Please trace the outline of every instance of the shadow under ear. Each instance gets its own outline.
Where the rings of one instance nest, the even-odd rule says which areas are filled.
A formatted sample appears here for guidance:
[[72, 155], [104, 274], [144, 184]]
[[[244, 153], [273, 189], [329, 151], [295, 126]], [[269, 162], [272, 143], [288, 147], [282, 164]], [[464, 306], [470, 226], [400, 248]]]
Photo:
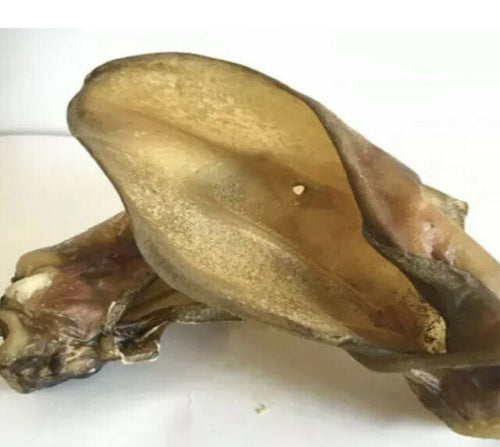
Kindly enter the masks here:
[[367, 417], [389, 422], [402, 421], [414, 419], [438, 425], [439, 421], [422, 408], [400, 373], [379, 373], [368, 370], [352, 358], [342, 349], [293, 336], [257, 323], [247, 322], [243, 324], [231, 326], [229, 330], [229, 349], [224, 355], [231, 366], [238, 369], [238, 373], [258, 377], [271, 382], [289, 395], [291, 400], [299, 396], [326, 410], [333, 407], [358, 413], [365, 413]]
[[92, 379], [81, 382], [74, 381], [57, 387], [63, 389], [68, 386], [82, 387], [87, 393], [96, 386], [100, 394], [114, 394], [126, 388], [128, 394], [151, 394], [167, 392], [173, 386], [175, 390], [209, 388], [228, 396], [237, 396], [241, 398], [258, 395], [268, 396], [269, 400], [292, 406], [300, 414], [307, 414], [322, 418], [328, 413], [328, 421], [334, 423], [336, 413], [350, 413], [357, 419], [375, 420], [384, 424], [412, 422], [439, 425], [438, 421], [421, 406], [408, 387], [402, 375], [395, 373], [378, 373], [366, 369], [341, 349], [297, 337], [254, 322], [234, 323], [209, 323], [197, 325], [172, 325], [167, 328], [162, 338], [162, 351], [157, 362], [124, 366], [113, 362]]

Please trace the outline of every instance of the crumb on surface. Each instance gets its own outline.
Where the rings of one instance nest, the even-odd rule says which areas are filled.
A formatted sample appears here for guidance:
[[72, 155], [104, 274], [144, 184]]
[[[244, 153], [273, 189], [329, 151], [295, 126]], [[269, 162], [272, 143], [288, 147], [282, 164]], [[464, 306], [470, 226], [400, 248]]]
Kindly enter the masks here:
[[292, 187], [292, 189], [293, 193], [298, 196], [302, 195], [303, 194], [305, 190], [305, 186], [301, 184], [297, 184]]
[[255, 412], [259, 415], [261, 415], [269, 412], [269, 408], [264, 404], [263, 403], [259, 403], [257, 407], [255, 408]]

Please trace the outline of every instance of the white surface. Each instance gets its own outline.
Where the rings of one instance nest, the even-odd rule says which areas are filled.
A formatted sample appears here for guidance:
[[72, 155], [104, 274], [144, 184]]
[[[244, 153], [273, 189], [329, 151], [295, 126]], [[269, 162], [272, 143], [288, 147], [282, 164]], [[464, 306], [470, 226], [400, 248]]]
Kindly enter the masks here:
[[498, 0], [475, 0], [473, 4], [465, 0], [420, 0], [416, 2], [406, 2], [399, 0], [328, 0], [310, 0], [306, 2], [292, 2], [285, 0], [253, 0], [249, 2], [236, 2], [232, 0], [184, 0], [180, 2], [166, 2], [158, 0], [143, 0], [139, 3], [131, 0], [87, 0], [83, 2], [69, 2], [65, 0], [46, 0], [42, 3], [36, 0], [18, 0], [9, 4], [0, 17], [0, 26], [45, 27], [80, 27], [99, 26], [107, 29], [126, 26], [136, 27], [145, 25], [150, 29], [156, 26], [169, 31], [180, 27], [203, 28], [208, 24], [226, 27], [230, 25], [238, 29], [246, 25], [264, 24], [280, 30], [286, 24], [294, 24], [295, 33], [305, 33], [319, 25], [326, 25], [331, 30], [346, 29], [366, 30], [391, 29], [403, 31], [410, 29], [449, 31], [454, 30], [473, 30], [498, 29], [498, 17], [495, 13], [499, 10]]
[[[255, 67], [322, 101], [351, 125], [419, 172], [424, 181], [468, 201], [472, 206], [468, 224], [469, 231], [499, 258], [498, 220], [500, 121], [498, 106], [500, 98], [500, 34], [336, 33], [326, 30], [295, 32], [264, 31], [252, 34], [236, 31], [229, 33], [220, 30], [164, 33], [89, 33], [70, 31], [0, 32], [0, 131], [64, 131], [64, 108], [89, 70], [108, 59], [135, 53], [166, 50], [194, 51], [234, 60]], [[340, 350], [296, 338], [252, 323], [170, 327], [166, 332], [159, 362], [132, 366], [110, 365], [93, 378], [68, 383], [27, 396], [17, 395], [0, 382], [1, 406], [0, 444], [39, 447], [59, 445], [84, 446], [216, 446], [277, 446], [372, 445], [379, 446], [421, 445], [486, 446], [494, 443], [460, 437], [447, 430], [421, 407], [400, 376], [376, 374], [363, 369]], [[122, 207], [105, 177], [77, 142], [65, 137], [5, 137], [0, 137], [0, 254], [0, 288], [7, 286], [18, 256], [31, 249], [56, 243], [117, 212]], [[271, 411], [258, 416], [254, 410], [263, 402]]]

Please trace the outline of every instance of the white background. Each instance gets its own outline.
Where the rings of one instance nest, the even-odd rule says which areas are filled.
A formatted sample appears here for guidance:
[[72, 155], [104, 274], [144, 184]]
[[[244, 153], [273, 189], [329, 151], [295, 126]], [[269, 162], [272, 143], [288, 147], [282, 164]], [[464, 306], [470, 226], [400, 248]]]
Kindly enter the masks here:
[[[0, 31], [0, 229], [0, 288], [7, 285], [18, 256], [28, 250], [58, 242], [117, 212], [121, 206], [111, 186], [78, 143], [66, 136], [65, 105], [79, 88], [87, 71], [110, 59], [144, 52], [189, 51], [235, 61], [262, 71], [321, 101], [357, 130], [419, 172], [424, 181], [470, 203], [471, 211], [467, 226], [470, 232], [498, 258], [500, 251], [498, 198], [500, 191], [498, 174], [500, 139], [500, 31], [491, 26], [493, 12], [484, 15], [484, 26], [480, 26], [475, 9], [463, 26], [441, 27], [434, 16], [432, 26], [356, 27], [343, 27], [302, 25], [272, 26], [209, 26], [173, 27], [160, 31]], [[251, 323], [196, 326], [172, 326], [165, 333], [161, 358], [155, 363], [130, 366], [110, 365], [91, 379], [71, 382], [27, 396], [18, 395], [0, 384], [0, 444], [50, 446], [131, 446], [140, 443], [149, 446], [237, 446], [410, 445], [493, 445], [493, 441], [482, 441], [456, 436], [424, 410], [399, 376], [367, 372], [340, 350], [303, 340]], [[360, 21], [385, 19], [387, 11], [370, 10]], [[262, 402], [271, 411], [259, 416], [254, 410]]]

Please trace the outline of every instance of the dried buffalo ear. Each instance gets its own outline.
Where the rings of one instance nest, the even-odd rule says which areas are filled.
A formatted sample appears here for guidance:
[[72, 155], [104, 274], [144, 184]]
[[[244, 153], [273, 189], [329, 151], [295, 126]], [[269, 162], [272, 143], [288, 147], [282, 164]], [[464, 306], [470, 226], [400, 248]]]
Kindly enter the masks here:
[[363, 237], [361, 215], [340, 158], [327, 131], [312, 108], [299, 96], [274, 81], [240, 66], [191, 55], [166, 54], [146, 56], [115, 61], [102, 66], [89, 75], [82, 90], [72, 101], [68, 114], [71, 132], [86, 146], [117, 188], [129, 213], [138, 246], [147, 261], [164, 281], [196, 300], [215, 305], [243, 318], [253, 318], [316, 339], [338, 344], [350, 344], [400, 352], [436, 353], [444, 350], [444, 324], [435, 310], [421, 299], [415, 288], [400, 270], [381, 256]]
[[[500, 269], [498, 263], [463, 231], [462, 227], [467, 205], [421, 183], [416, 174], [362, 137], [317, 102], [261, 74], [241, 66], [199, 56], [180, 54], [156, 54], [116, 60], [100, 67], [88, 76], [82, 89], [69, 105], [68, 116], [71, 131], [87, 148], [115, 185], [130, 215], [135, 238], [145, 259], [165, 282], [197, 300], [214, 305], [245, 318], [253, 318], [305, 336], [343, 346], [360, 361], [374, 369], [433, 373], [447, 367], [487, 367], [499, 362]], [[414, 376], [406, 374], [416, 390]]]
[[158, 340], [167, 323], [177, 321], [197, 322], [231, 318], [226, 314], [206, 307], [177, 292], [160, 280], [142, 258], [136, 247], [127, 216], [122, 213], [57, 246], [36, 250], [22, 256], [18, 262], [13, 282], [7, 289], [0, 308], [0, 328], [5, 339], [0, 348], [0, 372], [11, 386], [22, 393], [56, 384], [71, 378], [88, 376], [99, 370], [106, 361], [119, 359], [126, 363], [154, 359], [158, 353]]

